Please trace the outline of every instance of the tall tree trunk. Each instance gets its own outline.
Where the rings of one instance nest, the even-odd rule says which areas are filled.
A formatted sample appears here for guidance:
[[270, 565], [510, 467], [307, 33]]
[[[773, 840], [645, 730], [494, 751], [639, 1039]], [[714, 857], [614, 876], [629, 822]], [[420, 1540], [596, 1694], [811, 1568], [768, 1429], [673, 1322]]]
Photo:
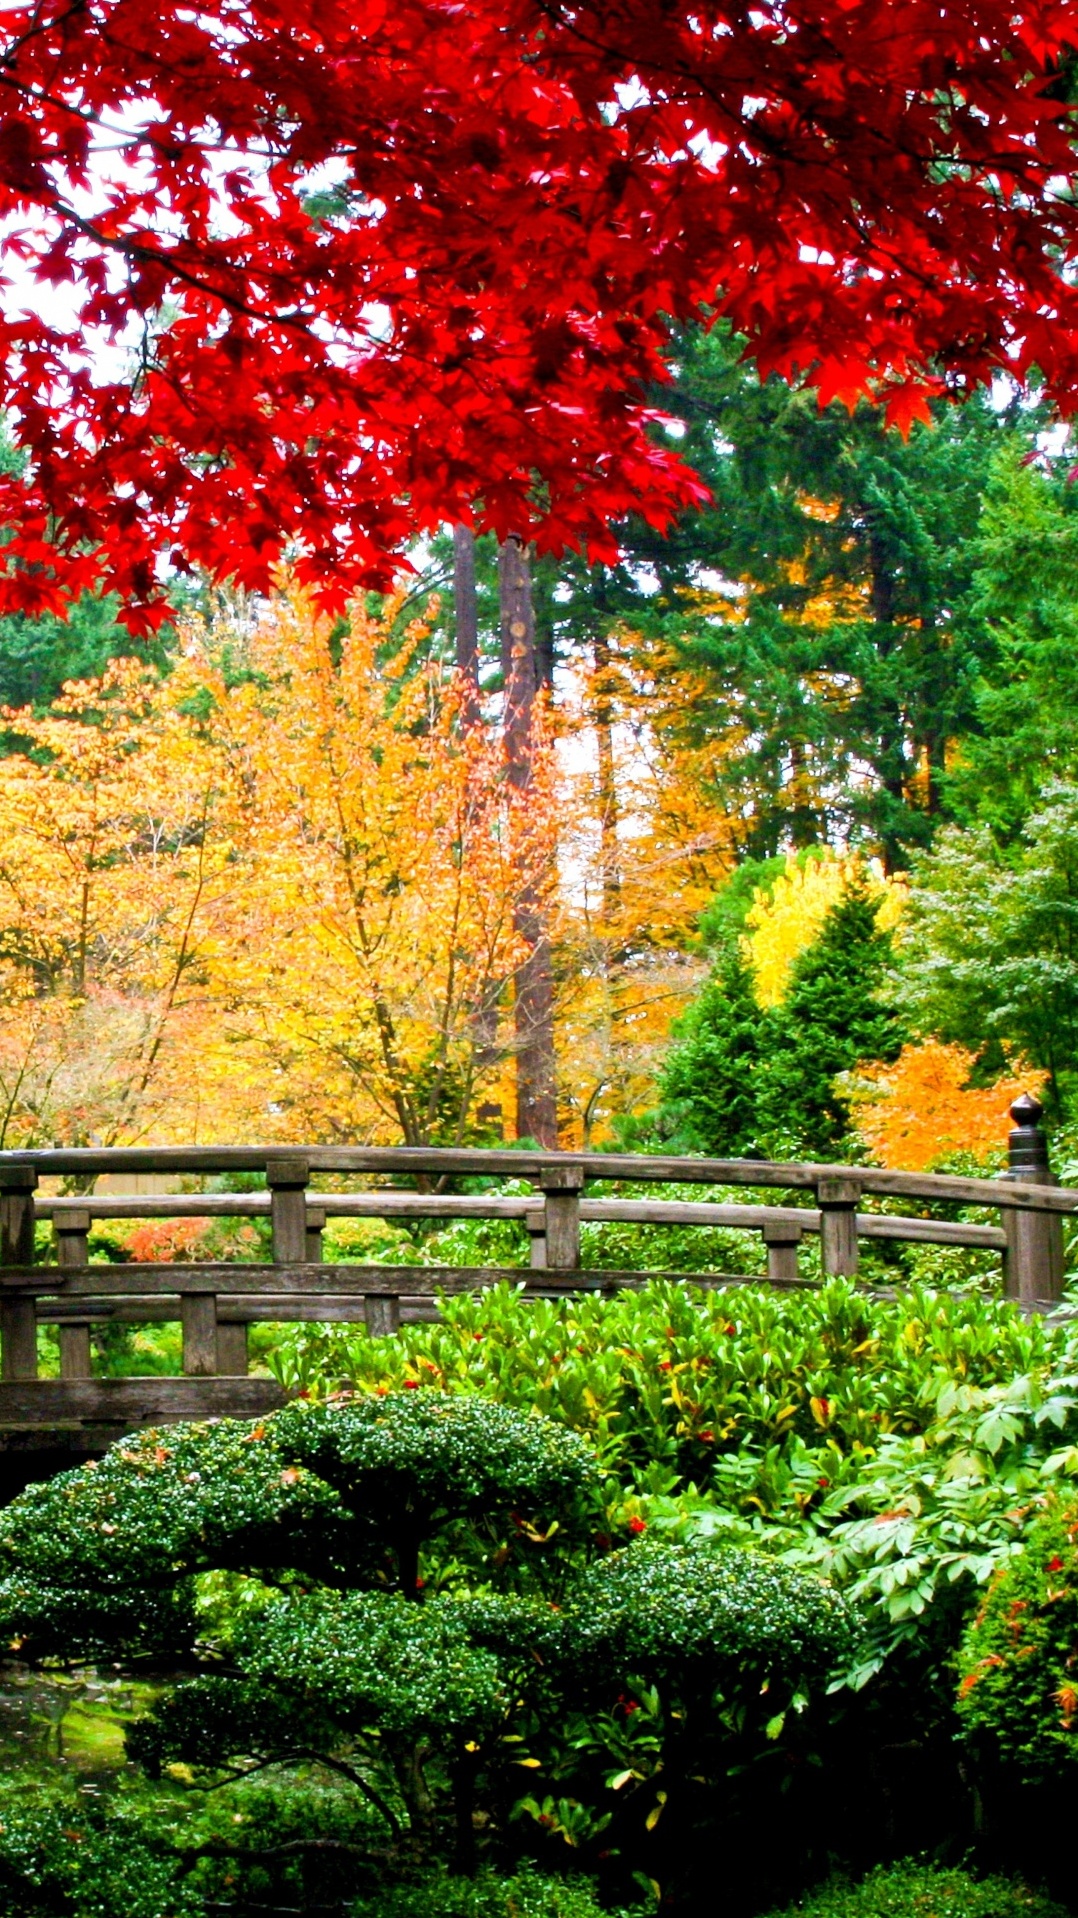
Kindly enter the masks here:
[[454, 553], [455, 660], [457, 668], [468, 686], [467, 717], [471, 724], [479, 717], [479, 658], [476, 578], [475, 535], [469, 527], [457, 523], [453, 528]]
[[593, 660], [596, 683], [593, 711], [598, 757], [598, 790], [600, 825], [600, 866], [602, 886], [602, 914], [604, 921], [609, 919], [619, 903], [621, 890], [620, 850], [618, 836], [619, 811], [613, 745], [612, 710], [609, 681], [611, 661], [609, 647], [605, 638], [596, 637], [593, 641]]
[[[541, 908], [531, 889], [525, 889], [518, 900], [514, 923], [530, 951], [516, 971], [514, 1006], [516, 1053], [516, 1134], [550, 1148], [557, 1144], [556, 1080], [553, 1024], [554, 1002], [550, 944]], [[537, 685], [534, 618], [528, 557], [523, 541], [512, 535], [499, 549], [499, 585], [501, 658], [505, 685], [504, 737], [509, 781], [519, 791], [527, 791], [532, 775], [533, 719]]]
[[[471, 528], [459, 523], [453, 527], [454, 552], [455, 664], [466, 686], [465, 718], [470, 727], [478, 724], [481, 717], [480, 701], [478, 608], [476, 586], [476, 539]], [[475, 1075], [481, 1080], [497, 1059], [498, 1016], [498, 994], [491, 992], [476, 1006], [470, 1021], [474, 1050]], [[479, 1107], [476, 1116], [484, 1120], [500, 1117], [501, 1108], [488, 1101]]]

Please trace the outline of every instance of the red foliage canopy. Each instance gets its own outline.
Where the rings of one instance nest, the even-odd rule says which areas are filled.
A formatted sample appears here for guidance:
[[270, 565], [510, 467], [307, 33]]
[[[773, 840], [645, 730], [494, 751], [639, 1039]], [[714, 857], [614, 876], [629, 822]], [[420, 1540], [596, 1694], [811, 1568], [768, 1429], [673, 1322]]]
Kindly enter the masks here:
[[665, 319], [717, 309], [745, 334], [763, 369], [810, 376], [823, 399], [878, 395], [900, 425], [924, 407], [924, 393], [1039, 368], [1064, 410], [1078, 404], [1078, 296], [1071, 282], [1078, 235], [1067, 79], [1078, 26], [1071, 0], [579, 0], [30, 0], [6, 0], [0, 44], [0, 213], [9, 281], [2, 324], [5, 405], [28, 464], [0, 490], [0, 516], [12, 529], [0, 604], [43, 608], [98, 580], [152, 617], [158, 555], [260, 586], [283, 548], [300, 541], [303, 573], [341, 594], [385, 578], [388, 560], [417, 530], [454, 517], [607, 553], [609, 521], [633, 507], [661, 524], [696, 485], [652, 424], [643, 393], [660, 372]]

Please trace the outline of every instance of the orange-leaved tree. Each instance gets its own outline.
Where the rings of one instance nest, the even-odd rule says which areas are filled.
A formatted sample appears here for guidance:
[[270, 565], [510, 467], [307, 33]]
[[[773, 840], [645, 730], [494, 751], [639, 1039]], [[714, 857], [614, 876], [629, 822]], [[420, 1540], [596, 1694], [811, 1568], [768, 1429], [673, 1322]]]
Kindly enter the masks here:
[[514, 1046], [506, 1017], [514, 973], [527, 955], [518, 909], [523, 898], [555, 921], [555, 809], [553, 758], [539, 727], [528, 791], [519, 793], [507, 777], [502, 741], [471, 718], [469, 687], [427, 652], [428, 627], [421, 619], [396, 632], [399, 603], [390, 602], [380, 620], [355, 607], [343, 633], [315, 614], [300, 590], [286, 587], [246, 639], [242, 682], [226, 686], [211, 661], [222, 636], [203, 635], [213, 708], [209, 724], [240, 796], [244, 931], [233, 953], [228, 1026], [292, 1135], [453, 1142], [467, 1137], [481, 1092], [500, 1087]]
[[694, 948], [698, 918], [736, 862], [743, 823], [714, 796], [715, 741], [699, 746], [688, 735], [685, 719], [700, 691], [699, 677], [664, 641], [627, 629], [614, 630], [593, 645], [590, 664], [579, 671], [563, 721], [576, 740], [563, 815], [562, 848], [567, 885], [558, 1002], [558, 1048], [566, 1064], [562, 1074], [563, 1133], [567, 1143], [589, 1143], [609, 1132], [611, 1120], [646, 1103], [671, 1022], [699, 986], [706, 967]]
[[167, 680], [134, 660], [113, 661], [100, 681], [69, 684], [44, 718], [25, 710], [4, 714], [25, 749], [0, 759], [0, 1145], [111, 1143], [190, 1124], [191, 1053], [227, 942], [226, 922], [235, 898], [231, 801], [215, 748], [187, 709], [199, 679], [184, 660]]
[[862, 1066], [850, 1097], [856, 1128], [874, 1155], [883, 1165], [920, 1171], [959, 1151], [989, 1161], [1002, 1155], [1012, 1125], [1008, 1108], [1023, 1090], [1036, 1093], [1043, 1087], [1044, 1073], [1020, 1069], [986, 1086], [970, 1085], [977, 1058], [960, 1046], [930, 1038], [904, 1047], [894, 1063]]

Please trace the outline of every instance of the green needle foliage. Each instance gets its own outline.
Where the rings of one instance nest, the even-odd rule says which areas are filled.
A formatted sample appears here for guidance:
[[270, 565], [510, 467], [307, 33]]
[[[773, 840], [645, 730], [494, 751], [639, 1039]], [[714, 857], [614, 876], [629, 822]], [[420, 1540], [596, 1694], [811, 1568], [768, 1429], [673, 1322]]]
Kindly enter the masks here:
[[774, 1158], [834, 1158], [843, 1155], [850, 1112], [836, 1081], [863, 1059], [886, 1060], [896, 1057], [904, 1036], [887, 981], [894, 955], [891, 934], [876, 927], [880, 896], [862, 882], [853, 882], [827, 915], [816, 939], [794, 961], [786, 994], [776, 1007], [761, 1007], [756, 998], [752, 974], [731, 934], [699, 999], [680, 1022], [660, 1079], [661, 1105], [652, 1123], [665, 1148], [732, 1158], [754, 1150]]

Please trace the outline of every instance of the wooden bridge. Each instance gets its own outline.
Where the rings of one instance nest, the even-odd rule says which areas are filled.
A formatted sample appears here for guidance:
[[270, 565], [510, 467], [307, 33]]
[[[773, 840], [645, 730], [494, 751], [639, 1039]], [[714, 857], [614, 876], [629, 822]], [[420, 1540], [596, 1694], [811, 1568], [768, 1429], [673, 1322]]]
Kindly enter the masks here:
[[[1049, 1310], [1062, 1295], [1062, 1216], [1078, 1211], [1078, 1192], [1057, 1188], [1049, 1170], [1037, 1101], [1016, 1101], [1008, 1174], [991, 1180], [823, 1164], [501, 1150], [315, 1147], [287, 1151], [272, 1147], [69, 1149], [0, 1153], [0, 1446], [10, 1483], [100, 1449], [126, 1429], [183, 1418], [263, 1414], [285, 1396], [272, 1379], [248, 1376], [247, 1336], [253, 1321], [353, 1321], [390, 1336], [404, 1319], [436, 1315], [436, 1294], [470, 1291], [504, 1278], [539, 1296], [611, 1291], [644, 1283], [654, 1272], [580, 1269], [580, 1223], [587, 1221], [731, 1227], [761, 1236], [767, 1253], [767, 1282], [781, 1288], [811, 1283], [799, 1271], [799, 1249], [807, 1235], [819, 1235], [823, 1274], [856, 1276], [862, 1240], [886, 1240], [988, 1248], [1001, 1254], [1001, 1287], [1028, 1310]], [[411, 1220], [515, 1218], [524, 1222], [531, 1240], [531, 1268], [327, 1263], [320, 1257], [326, 1221], [336, 1217]], [[270, 1263], [89, 1263], [88, 1232], [96, 1219], [268, 1216], [273, 1237]], [[102, 1379], [91, 1374], [91, 1329], [95, 1324], [177, 1320], [182, 1328], [182, 1376]], [[262, 1175], [266, 1189], [233, 1193], [97, 1194], [92, 1188], [102, 1174]], [[736, 1187], [772, 1195], [765, 1204], [587, 1196], [595, 1182]], [[60, 1378], [38, 1378], [38, 1329], [42, 1323], [59, 1327]], [[459, 1195], [452, 1182], [474, 1178], [530, 1184], [530, 1194]], [[51, 1220], [54, 1252], [47, 1263], [35, 1263], [36, 1221]], [[723, 1287], [749, 1282], [749, 1276], [672, 1274], [689, 1285]], [[937, 1213], [971, 1206], [987, 1210], [999, 1223], [966, 1223]], [[334, 1177], [368, 1181], [363, 1189], [324, 1190]], [[880, 1199], [909, 1208], [898, 1214], [865, 1203]]]

